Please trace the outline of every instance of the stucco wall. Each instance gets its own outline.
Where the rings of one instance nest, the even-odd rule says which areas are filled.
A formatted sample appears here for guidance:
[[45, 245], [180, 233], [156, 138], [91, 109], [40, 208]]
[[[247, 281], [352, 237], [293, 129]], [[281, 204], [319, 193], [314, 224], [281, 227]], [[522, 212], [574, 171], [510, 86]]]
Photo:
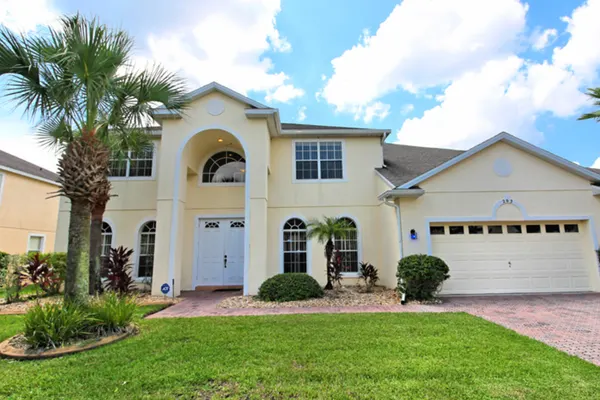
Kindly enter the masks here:
[[0, 251], [11, 253], [24, 253], [27, 249], [29, 234], [38, 234], [45, 235], [44, 251], [51, 251], [54, 247], [59, 202], [58, 198], [47, 199], [49, 195], [57, 190], [56, 186], [9, 172], [1, 171], [4, 181], [0, 201]]
[[[428, 253], [430, 249], [428, 238], [428, 221], [443, 219], [447, 221], [456, 220], [465, 221], [473, 217], [494, 219], [494, 207], [507, 196], [524, 208], [525, 216], [515, 205], [507, 204], [498, 208], [495, 218], [499, 220], [523, 220], [529, 218], [534, 218], [551, 220], [569, 218], [592, 217], [591, 224], [581, 224], [592, 228], [586, 230], [584, 240], [588, 248], [586, 260], [589, 265], [590, 277], [596, 290], [600, 289], [595, 251], [596, 239], [600, 233], [598, 223], [600, 219], [600, 200], [592, 195], [590, 183], [584, 179], [502, 142], [500, 142], [441, 173], [419, 184], [426, 194], [416, 199], [400, 199], [405, 255], [419, 253]], [[509, 177], [498, 176], [494, 171], [494, 162], [499, 159], [507, 160], [513, 169]], [[417, 240], [411, 240], [408, 233], [414, 228], [420, 236]]]

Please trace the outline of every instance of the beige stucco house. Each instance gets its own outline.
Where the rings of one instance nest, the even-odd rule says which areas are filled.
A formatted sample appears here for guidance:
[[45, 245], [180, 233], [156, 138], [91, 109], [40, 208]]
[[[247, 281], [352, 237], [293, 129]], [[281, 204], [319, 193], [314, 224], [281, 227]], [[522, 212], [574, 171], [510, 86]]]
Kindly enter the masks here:
[[[440, 256], [449, 264], [451, 277], [442, 290], [449, 294], [598, 291], [600, 284], [596, 254], [600, 217], [599, 172], [576, 165], [504, 132], [465, 152], [384, 143], [391, 131], [281, 123], [277, 111], [213, 82], [191, 93], [192, 107], [182, 115], [159, 109], [154, 114], [161, 127], [155, 131], [154, 151], [131, 155], [127, 161], [113, 161], [112, 170], [115, 197], [109, 201], [104, 228], [104, 247], [122, 245], [135, 249], [134, 274], [139, 279], [152, 278], [152, 291], [157, 295], [165, 282], [176, 295], [182, 291], [218, 287], [242, 287], [245, 293], [254, 294], [265, 279], [281, 272], [306, 272], [325, 283], [323, 245], [306, 240], [306, 224], [309, 219], [330, 216], [346, 217], [356, 230], [339, 244], [345, 261], [345, 283], [355, 281], [360, 261], [368, 261], [378, 267], [382, 285], [394, 287], [397, 260], [408, 254], [427, 253]], [[68, 202], [61, 200], [56, 249], [67, 249]]]
[[0, 251], [12, 254], [24, 253], [28, 251], [53, 251], [55, 244], [55, 236], [59, 205], [59, 198], [48, 199], [50, 193], [55, 192], [58, 188], [57, 175], [40, 167], [0, 150]]

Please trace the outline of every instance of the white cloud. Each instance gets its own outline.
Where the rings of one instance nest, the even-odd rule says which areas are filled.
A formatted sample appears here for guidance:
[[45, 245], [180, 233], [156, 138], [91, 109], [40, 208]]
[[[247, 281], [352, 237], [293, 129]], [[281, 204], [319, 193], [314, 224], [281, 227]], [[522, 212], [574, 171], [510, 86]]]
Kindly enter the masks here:
[[305, 120], [306, 118], [306, 113], [307, 107], [305, 106], [301, 106], [298, 110], [297, 116], [296, 119], [299, 122], [301, 122]]
[[518, 35], [525, 27], [525, 15], [528, 7], [517, 0], [488, 1], [474, 0], [459, 0], [455, 1], [439, 0], [430, 1], [414, 0], [405, 0], [395, 8], [372, 36], [364, 32], [359, 43], [332, 61], [334, 73], [322, 89], [322, 97], [339, 111], [355, 113], [362, 107], [367, 107], [382, 96], [399, 88], [415, 93], [420, 89], [447, 83], [459, 77], [467, 70], [479, 67], [491, 58], [510, 53], [515, 47]]
[[365, 123], [371, 123], [374, 118], [377, 118], [380, 122], [384, 119], [389, 115], [390, 109], [390, 105], [378, 101], [364, 108], [364, 114], [357, 114], [360, 115], [364, 115], [363, 119]]
[[406, 104], [402, 106], [401, 110], [401, 114], [404, 115], [410, 114], [413, 110], [414, 112], [414, 105], [412, 104]]
[[556, 38], [558, 33], [557, 30], [552, 28], [553, 29], [547, 29], [543, 31], [536, 31], [532, 36], [532, 45], [534, 49], [539, 50], [543, 49], [553, 42]]
[[22, 32], [35, 31], [40, 26], [56, 25], [58, 14], [49, 0], [0, 0], [0, 24], [4, 25], [10, 29], [17, 32]]
[[599, 159], [598, 157], [590, 167], [593, 168], [595, 168], [600, 169], [600, 156]]
[[290, 84], [287, 84], [280, 86], [272, 92], [268, 92], [265, 98], [267, 102], [271, 102], [275, 101], [279, 102], [286, 103], [298, 97], [301, 97], [305, 94], [304, 90], [296, 88]]
[[41, 147], [33, 133], [33, 130], [26, 121], [21, 121], [10, 118], [2, 118], [0, 121], [1, 132], [0, 133], [0, 149], [39, 166], [47, 169], [56, 173], [58, 158], [54, 151]]
[[570, 68], [578, 76], [586, 80], [591, 80], [596, 78], [596, 73], [598, 65], [600, 65], [600, 46], [597, 45], [597, 40], [600, 36], [600, 25], [598, 21], [600, 18], [600, 0], [588, 0], [585, 4], [575, 9], [570, 17], [563, 17], [562, 20], [568, 24], [566, 30], [571, 36], [567, 44], [563, 48], [554, 48], [553, 59], [553, 63], [558, 66], [564, 68]]
[[248, 1], [244, 0], [224, 0], [212, 2], [203, 2], [201, 8], [197, 10], [197, 17], [192, 24], [182, 24], [162, 32], [156, 32], [148, 36], [148, 44], [151, 59], [161, 63], [171, 70], [177, 71], [190, 80], [193, 86], [203, 85], [211, 81], [216, 81], [244, 94], [253, 91], [265, 92], [272, 100], [287, 101], [298, 96], [301, 90], [294, 87], [288, 75], [283, 72], [276, 72], [272, 60], [265, 56], [266, 52], [286, 52], [291, 50], [291, 44], [278, 32], [275, 19], [281, 8], [279, 0]]

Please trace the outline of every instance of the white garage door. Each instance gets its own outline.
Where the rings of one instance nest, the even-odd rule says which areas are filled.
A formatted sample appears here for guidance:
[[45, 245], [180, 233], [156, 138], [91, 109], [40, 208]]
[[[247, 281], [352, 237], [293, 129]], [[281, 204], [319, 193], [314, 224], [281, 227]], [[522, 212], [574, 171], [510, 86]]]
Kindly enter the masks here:
[[496, 222], [467, 224], [459, 223], [431, 224], [430, 229], [432, 245], [432, 254], [442, 258], [449, 265], [451, 278], [444, 283], [442, 294], [528, 293], [541, 292], [567, 292], [591, 290], [589, 273], [590, 269], [585, 260], [585, 236], [582, 232], [583, 224], [577, 221], [569, 222], [501, 223]]

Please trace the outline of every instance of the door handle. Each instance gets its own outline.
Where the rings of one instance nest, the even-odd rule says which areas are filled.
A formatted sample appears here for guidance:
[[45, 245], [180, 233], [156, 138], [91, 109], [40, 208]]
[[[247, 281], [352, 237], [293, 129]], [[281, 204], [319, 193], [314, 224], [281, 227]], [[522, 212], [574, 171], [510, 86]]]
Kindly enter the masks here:
[[224, 268], [227, 268], [227, 255], [224, 255]]
[[509, 268], [513, 267], [512, 266], [512, 264], [510, 260], [508, 263]]

